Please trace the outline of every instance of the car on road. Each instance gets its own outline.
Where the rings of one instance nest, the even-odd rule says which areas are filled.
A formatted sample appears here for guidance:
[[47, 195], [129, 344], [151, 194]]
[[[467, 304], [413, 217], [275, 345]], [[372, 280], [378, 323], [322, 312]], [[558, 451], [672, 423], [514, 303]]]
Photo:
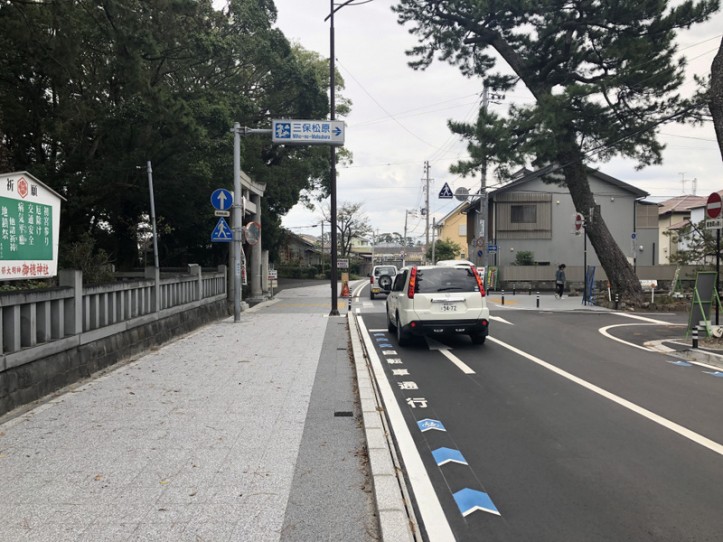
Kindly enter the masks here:
[[440, 266], [463, 266], [474, 267], [475, 264], [468, 260], [441, 260], [437, 261], [435, 265]]
[[475, 266], [458, 266], [414, 266], [402, 268], [397, 275], [386, 302], [386, 313], [388, 330], [395, 333], [400, 347], [409, 344], [414, 336], [462, 334], [468, 334], [474, 344], [484, 344], [489, 331], [489, 310], [487, 306], [485, 289]]
[[379, 265], [373, 267], [372, 272], [370, 275], [370, 299], [375, 299], [375, 295], [382, 294], [387, 295], [390, 291], [398, 271], [396, 266], [392, 265]]

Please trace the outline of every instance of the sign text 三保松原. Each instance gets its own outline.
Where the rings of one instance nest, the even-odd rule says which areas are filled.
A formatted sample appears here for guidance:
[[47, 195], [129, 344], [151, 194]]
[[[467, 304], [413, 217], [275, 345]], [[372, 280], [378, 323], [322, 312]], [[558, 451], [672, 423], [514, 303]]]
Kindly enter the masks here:
[[343, 121], [319, 120], [304, 120], [283, 119], [279, 120], [272, 120], [272, 142], [278, 144], [298, 144], [302, 145], [325, 144], [336, 146], [343, 146], [345, 137], [345, 124]]

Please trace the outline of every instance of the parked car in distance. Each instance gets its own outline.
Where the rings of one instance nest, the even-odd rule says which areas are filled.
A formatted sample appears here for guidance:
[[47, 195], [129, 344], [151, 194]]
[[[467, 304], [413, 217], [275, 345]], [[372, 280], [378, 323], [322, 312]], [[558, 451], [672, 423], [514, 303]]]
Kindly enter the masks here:
[[489, 332], [489, 310], [487, 306], [485, 289], [475, 266], [459, 265], [415, 266], [402, 268], [397, 275], [386, 302], [386, 313], [388, 330], [395, 333], [400, 346], [406, 346], [414, 336], [460, 334], [468, 334], [474, 344], [483, 344]]
[[449, 266], [476, 267], [478, 273], [482, 281], [483, 285], [485, 284], [485, 266], [477, 266], [469, 260], [440, 260], [435, 264], [441, 266]]
[[392, 265], [380, 265], [378, 266], [374, 266], [370, 275], [370, 299], [375, 299], [375, 295], [382, 294], [388, 294], [392, 287], [395, 278], [398, 272], [396, 266]]
[[475, 264], [468, 260], [441, 260], [435, 263], [438, 266], [465, 266], [474, 267]]

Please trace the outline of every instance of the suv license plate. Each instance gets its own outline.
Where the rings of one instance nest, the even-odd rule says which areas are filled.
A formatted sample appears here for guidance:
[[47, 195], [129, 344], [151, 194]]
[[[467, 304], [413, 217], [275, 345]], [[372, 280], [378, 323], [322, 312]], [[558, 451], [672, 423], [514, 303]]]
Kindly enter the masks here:
[[441, 307], [441, 311], [444, 312], [453, 312], [457, 311], [457, 305], [455, 304], [444, 303]]

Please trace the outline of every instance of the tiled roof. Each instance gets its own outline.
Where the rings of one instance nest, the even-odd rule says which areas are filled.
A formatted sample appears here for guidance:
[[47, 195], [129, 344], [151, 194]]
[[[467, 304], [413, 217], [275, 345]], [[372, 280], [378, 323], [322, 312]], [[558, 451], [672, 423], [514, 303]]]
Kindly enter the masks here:
[[682, 195], [660, 202], [659, 214], [662, 215], [670, 213], [686, 213], [690, 211], [690, 209], [700, 207], [706, 205], [707, 197], [691, 195]]

